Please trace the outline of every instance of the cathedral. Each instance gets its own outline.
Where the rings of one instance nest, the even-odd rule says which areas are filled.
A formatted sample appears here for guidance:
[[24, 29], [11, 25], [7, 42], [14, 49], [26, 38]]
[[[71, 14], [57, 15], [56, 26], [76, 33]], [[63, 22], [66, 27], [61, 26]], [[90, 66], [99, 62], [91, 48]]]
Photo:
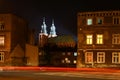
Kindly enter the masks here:
[[57, 36], [56, 33], [56, 29], [54, 24], [54, 20], [52, 20], [52, 24], [50, 28], [50, 34], [48, 36], [47, 30], [47, 26], [45, 22], [45, 18], [43, 18], [43, 24], [41, 26], [41, 33], [39, 33], [47, 36], [50, 37], [56, 37]]
[[75, 51], [76, 52], [75, 48], [76, 44], [72, 36], [68, 35], [66, 35], [58, 36], [56, 33], [56, 28], [54, 24], [54, 20], [52, 20], [52, 26], [51, 24], [49, 35], [47, 31], [47, 26], [45, 22], [45, 18], [43, 18], [43, 22], [41, 26], [41, 30], [39, 34], [39, 66], [49, 66], [64, 67], [75, 67], [76, 65], [76, 55]]
[[43, 47], [46, 43], [48, 38], [55, 37], [57, 37], [56, 33], [56, 29], [54, 24], [54, 20], [52, 20], [52, 24], [50, 28], [50, 33], [48, 34], [47, 30], [47, 26], [45, 22], [45, 18], [43, 18], [43, 24], [41, 26], [41, 30], [39, 34], [39, 46]]

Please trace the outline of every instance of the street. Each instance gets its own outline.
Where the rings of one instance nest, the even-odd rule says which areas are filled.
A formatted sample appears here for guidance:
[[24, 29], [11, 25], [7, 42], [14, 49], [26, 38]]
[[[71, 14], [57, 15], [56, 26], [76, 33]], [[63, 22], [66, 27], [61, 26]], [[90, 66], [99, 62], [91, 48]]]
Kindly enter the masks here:
[[72, 72], [70, 71], [64, 72], [60, 71], [62, 72], [53, 71], [55, 72], [49, 71], [0, 71], [0, 80], [120, 80], [120, 76], [119, 72], [110, 73], [108, 72]]

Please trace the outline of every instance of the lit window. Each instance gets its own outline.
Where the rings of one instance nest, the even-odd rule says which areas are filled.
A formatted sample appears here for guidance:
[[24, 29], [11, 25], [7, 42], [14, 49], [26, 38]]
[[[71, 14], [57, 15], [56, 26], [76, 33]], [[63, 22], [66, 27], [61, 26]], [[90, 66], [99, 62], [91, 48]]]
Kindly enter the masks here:
[[93, 63], [93, 52], [86, 52], [85, 55], [85, 63]]
[[67, 58], [65, 58], [64, 62], [65, 60], [65, 63], [70, 63], [70, 60]]
[[76, 64], [77, 62], [78, 61], [74, 60], [73, 63]]
[[112, 63], [120, 63], [120, 52], [113, 52], [112, 55]]
[[105, 52], [97, 52], [97, 63], [105, 63]]
[[77, 56], [77, 52], [74, 52], [74, 56]]
[[93, 42], [93, 36], [91, 35], [87, 35], [86, 38], [87, 38], [86, 41], [87, 44], [92, 44]]
[[97, 44], [103, 44], [103, 35], [101, 34], [97, 34]]
[[4, 39], [5, 41], [4, 37], [5, 36], [0, 36], [0, 46], [4, 46]]
[[120, 34], [113, 34], [112, 37], [112, 44], [120, 44]]
[[4, 52], [0, 52], [0, 62], [4, 62]]
[[69, 60], [67, 59], [69, 58], [65, 58], [65, 61]]
[[92, 25], [92, 19], [87, 19], [87, 25]]

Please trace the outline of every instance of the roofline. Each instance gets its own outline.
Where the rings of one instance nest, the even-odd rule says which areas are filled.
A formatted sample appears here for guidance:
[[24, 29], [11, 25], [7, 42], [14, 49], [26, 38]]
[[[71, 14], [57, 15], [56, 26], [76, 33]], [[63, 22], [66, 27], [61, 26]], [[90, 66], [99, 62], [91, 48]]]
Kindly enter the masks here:
[[78, 14], [87, 14], [100, 13], [120, 13], [120, 10], [96, 10], [94, 11], [79, 11]]

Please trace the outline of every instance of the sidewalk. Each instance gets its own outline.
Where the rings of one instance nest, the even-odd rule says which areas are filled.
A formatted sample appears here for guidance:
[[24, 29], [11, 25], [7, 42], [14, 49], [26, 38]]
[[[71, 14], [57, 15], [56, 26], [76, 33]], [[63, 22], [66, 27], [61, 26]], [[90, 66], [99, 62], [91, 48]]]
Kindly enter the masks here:
[[31, 71], [29, 70], [43, 71], [73, 71], [86, 72], [120, 72], [120, 68], [69, 68], [55, 67], [0, 67], [0, 71], [4, 71], [13, 70], [22, 70], [20, 71], [25, 70]]

